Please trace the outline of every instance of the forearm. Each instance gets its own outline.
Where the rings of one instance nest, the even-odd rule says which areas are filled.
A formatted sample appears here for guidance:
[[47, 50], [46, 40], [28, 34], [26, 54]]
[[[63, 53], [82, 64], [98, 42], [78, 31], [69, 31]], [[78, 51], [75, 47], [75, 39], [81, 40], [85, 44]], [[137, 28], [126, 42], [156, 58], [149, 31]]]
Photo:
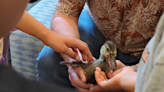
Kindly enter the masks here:
[[51, 33], [51, 30], [49, 29], [45, 26], [32, 16], [26, 11], [24, 11], [24, 13], [22, 17], [17, 26], [17, 28], [24, 32], [37, 38], [43, 41], [45, 40], [47, 39], [45, 39], [47, 35]]
[[[83, 56], [87, 55], [89, 58], [86, 59], [92, 60], [92, 55], [89, 50], [87, 44], [77, 39], [73, 39], [76, 38], [79, 38], [79, 33], [73, 30], [77, 30], [77, 27], [74, 28], [75, 24], [73, 21], [68, 22], [64, 23], [64, 19], [60, 18], [60, 17], [55, 18], [54, 26], [56, 31], [52, 31], [45, 26], [33, 17], [27, 12], [25, 11], [22, 17], [17, 26], [17, 28], [33, 36], [34, 36], [42, 41], [45, 45], [49, 46], [54, 50], [59, 53], [62, 53], [68, 55], [68, 56], [77, 60], [79, 60], [79, 57], [76, 52], [70, 50], [69, 48], [71, 48], [75, 50], [77, 48], [79, 48], [84, 55]], [[72, 30], [70, 31], [64, 32], [63, 30]], [[64, 35], [68, 35], [66, 36], [62, 36]], [[73, 27], [69, 27], [72, 26], [73, 24]], [[63, 35], [60, 35], [62, 34], [63, 32]], [[71, 25], [68, 24], [70, 23]], [[69, 35], [70, 37], [68, 37]], [[84, 57], [83, 59], [85, 59]], [[70, 26], [67, 26], [68, 25]], [[71, 32], [72, 31], [74, 32]]]
[[64, 14], [63, 13], [58, 11], [59, 10], [56, 10], [53, 17], [51, 24], [51, 29], [56, 32], [60, 34], [66, 35], [72, 37], [79, 39], [80, 37], [79, 38], [78, 25], [77, 27], [78, 21], [77, 22], [78, 19], [77, 18], [68, 16]]
[[[56, 32], [60, 34], [66, 35], [71, 37], [79, 39], [80, 38], [78, 30], [78, 25], [77, 27], [78, 22], [77, 20], [79, 19], [72, 17], [66, 15], [61, 12], [60, 12], [57, 10], [56, 10], [53, 17], [51, 24], [51, 29]], [[63, 56], [64, 60], [69, 61], [73, 60], [72, 59], [68, 57], [67, 56], [62, 54], [62, 58]]]

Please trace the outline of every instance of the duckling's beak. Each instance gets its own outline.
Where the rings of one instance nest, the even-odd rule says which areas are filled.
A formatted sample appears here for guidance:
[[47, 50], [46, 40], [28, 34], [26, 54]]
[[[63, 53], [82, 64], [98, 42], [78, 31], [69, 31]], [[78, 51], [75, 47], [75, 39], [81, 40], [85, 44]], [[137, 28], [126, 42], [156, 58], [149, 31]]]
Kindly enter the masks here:
[[116, 65], [115, 55], [112, 55], [111, 53], [109, 61], [110, 63], [111, 68], [115, 70], [117, 69], [117, 63]]

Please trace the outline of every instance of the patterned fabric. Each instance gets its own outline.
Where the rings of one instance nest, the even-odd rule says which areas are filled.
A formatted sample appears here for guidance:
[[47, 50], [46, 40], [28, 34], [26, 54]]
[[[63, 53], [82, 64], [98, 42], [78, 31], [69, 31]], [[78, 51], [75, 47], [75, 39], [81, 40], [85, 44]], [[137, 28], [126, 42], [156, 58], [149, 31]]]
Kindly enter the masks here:
[[[0, 65], [8, 65], [8, 59], [11, 57], [7, 57], [8, 53], [8, 50], [9, 46], [8, 48], [9, 40], [9, 36], [8, 35], [10, 35], [10, 33], [7, 33], [9, 34], [5, 37], [1, 38], [0, 39]], [[14, 28], [10, 31], [12, 32], [17, 30], [18, 29]], [[7, 49], [7, 50], [6, 51], [6, 49]]]
[[[41, 41], [36, 38], [25, 33], [19, 30], [12, 32], [10, 38], [10, 48], [11, 52], [12, 68], [18, 72], [23, 76], [30, 79], [37, 80], [37, 76], [38, 70], [36, 68], [36, 58], [38, 57], [38, 53], [40, 52], [44, 45]], [[53, 14], [56, 8], [57, 0], [40, 0], [37, 4], [27, 11], [31, 14], [31, 15], [47, 27], [50, 28], [51, 21], [53, 16]]]
[[[113, 41], [117, 46], [117, 47], [121, 52], [126, 53], [130, 53], [133, 57], [138, 58], [141, 56], [142, 51], [143, 51], [145, 46], [150, 39], [154, 34], [155, 29], [161, 15], [164, 9], [164, 0], [88, 0], [88, 8], [87, 8], [90, 15], [96, 25], [101, 32], [106, 38], [107, 39]], [[57, 9], [65, 14], [74, 17], [78, 17], [79, 16], [84, 4], [87, 0], [59, 0]]]

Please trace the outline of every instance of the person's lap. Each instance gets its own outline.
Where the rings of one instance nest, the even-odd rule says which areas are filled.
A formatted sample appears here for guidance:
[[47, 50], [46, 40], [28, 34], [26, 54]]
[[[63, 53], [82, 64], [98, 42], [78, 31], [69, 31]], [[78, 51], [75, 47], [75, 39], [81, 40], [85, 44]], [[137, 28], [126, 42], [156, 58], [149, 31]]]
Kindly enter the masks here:
[[[47, 46], [44, 46], [37, 59], [38, 63], [37, 67], [38, 69], [39, 74], [38, 76], [38, 80], [41, 81], [57, 84], [60, 86], [68, 87], [72, 87], [73, 88], [69, 80], [68, 75], [67, 67], [59, 64], [60, 61], [64, 61], [63, 60], [59, 53], [56, 53], [54, 50]], [[79, 18], [78, 26], [80, 35], [80, 39], [88, 44], [89, 47], [92, 53], [95, 58], [98, 58], [100, 53], [100, 49], [101, 45], [107, 40], [105, 38], [97, 28], [95, 24], [94, 24], [92, 20], [89, 16], [86, 9], [83, 9], [83, 10]], [[133, 58], [129, 55], [127, 54], [123, 54], [119, 51], [118, 50], [117, 59], [120, 59], [123, 63], [128, 64], [133, 64], [138, 62], [139, 61]]]

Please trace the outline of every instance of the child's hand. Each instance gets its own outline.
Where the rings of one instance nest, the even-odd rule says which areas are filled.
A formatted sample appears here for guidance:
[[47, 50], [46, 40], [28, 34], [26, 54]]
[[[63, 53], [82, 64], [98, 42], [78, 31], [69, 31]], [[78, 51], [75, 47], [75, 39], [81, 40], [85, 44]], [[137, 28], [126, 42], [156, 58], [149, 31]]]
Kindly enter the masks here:
[[130, 91], [134, 91], [135, 87], [136, 80], [137, 74], [134, 69], [134, 68], [127, 66], [120, 68], [116, 70], [112, 73], [110, 72], [107, 74], [108, 78], [106, 76], [104, 72], [102, 71], [101, 70], [98, 66], [96, 69], [95, 74], [95, 78], [99, 86], [105, 89], [105, 90], [114, 91], [123, 90]]
[[59, 34], [52, 31], [51, 30], [49, 34], [48, 32], [46, 39], [43, 40], [43, 43], [46, 45], [51, 47], [52, 49], [61, 54], [63, 54], [67, 55], [72, 58], [78, 61], [79, 59], [80, 61], [80, 57], [77, 52], [77, 49], [79, 49], [79, 50], [82, 55], [82, 58], [85, 62], [85, 60], [89, 61], [93, 61], [94, 60], [92, 55], [89, 49], [87, 44], [80, 40], [75, 38], [64, 35]]

